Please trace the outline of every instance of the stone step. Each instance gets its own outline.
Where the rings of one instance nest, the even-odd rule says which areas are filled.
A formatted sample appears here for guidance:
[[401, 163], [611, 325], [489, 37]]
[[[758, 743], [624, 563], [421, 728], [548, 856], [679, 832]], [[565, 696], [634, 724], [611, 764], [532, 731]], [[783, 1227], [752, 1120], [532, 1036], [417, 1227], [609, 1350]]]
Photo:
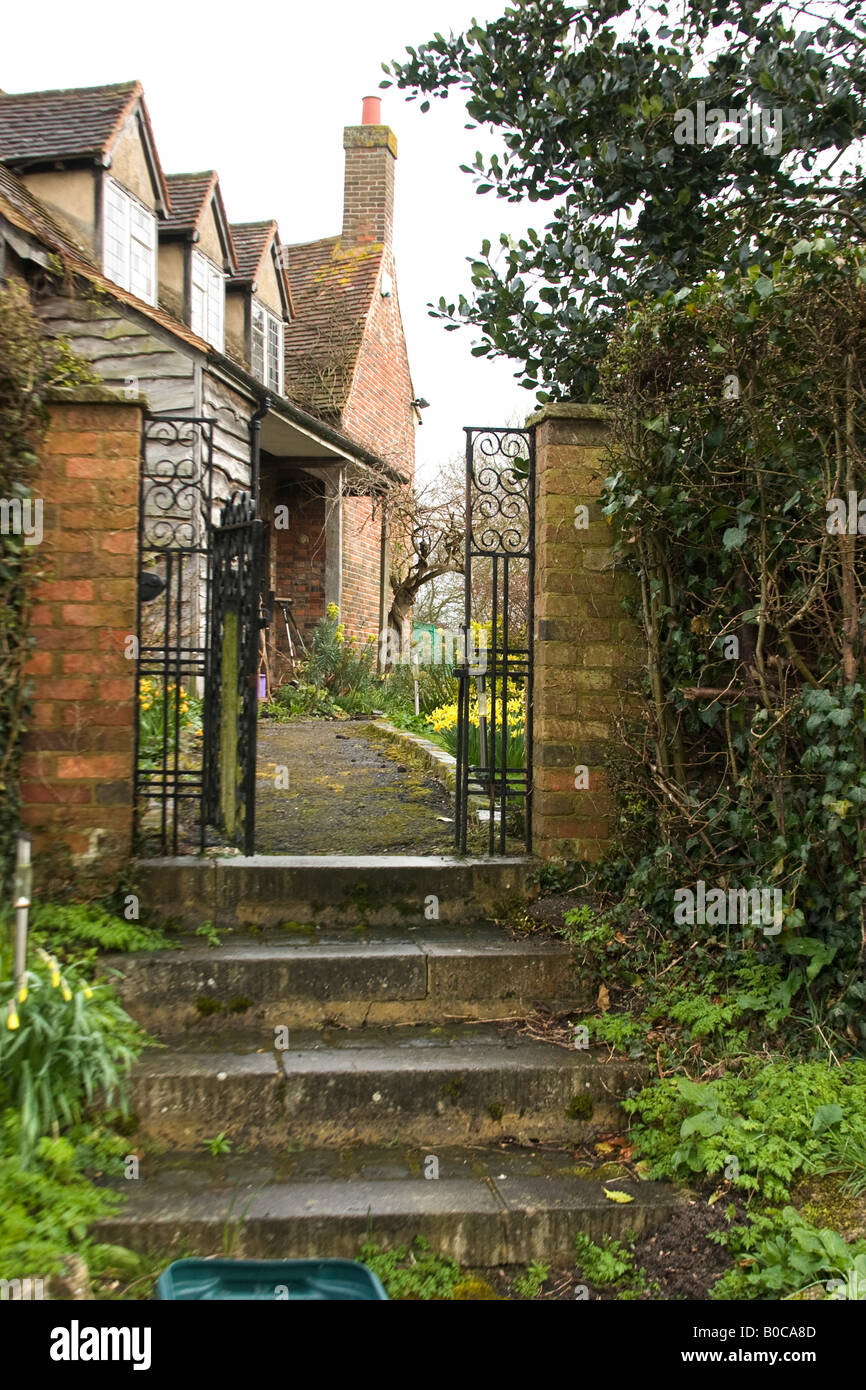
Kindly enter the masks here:
[[[596, 1170], [576, 1162], [568, 1150], [441, 1149], [436, 1152], [391, 1150], [309, 1151], [274, 1162], [262, 1156], [194, 1159], [153, 1169], [153, 1161], [144, 1156], [139, 1182], [119, 1184], [127, 1201], [117, 1215], [98, 1224], [94, 1238], [139, 1250], [175, 1254], [192, 1250], [201, 1255], [230, 1253], [239, 1258], [355, 1257], [366, 1240], [386, 1247], [409, 1244], [420, 1234], [436, 1250], [472, 1268], [525, 1264], [532, 1260], [573, 1264], [575, 1236], [579, 1231], [597, 1241], [607, 1235], [619, 1238], [659, 1226], [670, 1216], [675, 1198], [671, 1188], [626, 1176], [612, 1163]], [[628, 1203], [614, 1201], [604, 1189], [632, 1197]]]
[[476, 859], [446, 856], [260, 856], [215, 858], [187, 857], [141, 860], [137, 866], [138, 891], [144, 908], [158, 920], [176, 920], [195, 927], [207, 919], [219, 926], [277, 926], [287, 921], [323, 925], [397, 925], [466, 922], [493, 915], [509, 904], [525, 903], [535, 895], [528, 878], [535, 862], [527, 857]]
[[618, 1099], [643, 1082], [646, 1069], [632, 1062], [609, 1061], [591, 1052], [567, 1049], [518, 1037], [503, 1037], [494, 1029], [458, 1023], [449, 1029], [409, 1028], [290, 1032], [287, 1050], [275, 1050], [273, 1036], [257, 1050], [246, 1034], [237, 1040], [203, 1036], [196, 1050], [190, 1043], [182, 1050], [148, 1049], [133, 1075], [130, 1100], [145, 1138], [179, 1148], [191, 1149], [224, 1130], [231, 1140], [277, 1150], [294, 1141], [310, 1148], [395, 1141], [416, 1144], [483, 1143], [503, 1138], [573, 1142], [622, 1122]]
[[370, 929], [351, 940], [336, 932], [313, 928], [268, 940], [236, 939], [210, 950], [198, 941], [183, 950], [109, 957], [106, 963], [124, 976], [118, 987], [125, 1005], [146, 1030], [165, 1039], [204, 1029], [236, 1028], [241, 1021], [264, 1046], [278, 1025], [295, 1028], [330, 1022], [349, 1027], [383, 1023], [402, 1024], [458, 1018], [498, 1018], [529, 1013], [539, 1004], [576, 1011], [591, 1002], [590, 994], [578, 987], [571, 949], [563, 943], [541, 937], [513, 940], [495, 926], [477, 925], [430, 932], [420, 928]]

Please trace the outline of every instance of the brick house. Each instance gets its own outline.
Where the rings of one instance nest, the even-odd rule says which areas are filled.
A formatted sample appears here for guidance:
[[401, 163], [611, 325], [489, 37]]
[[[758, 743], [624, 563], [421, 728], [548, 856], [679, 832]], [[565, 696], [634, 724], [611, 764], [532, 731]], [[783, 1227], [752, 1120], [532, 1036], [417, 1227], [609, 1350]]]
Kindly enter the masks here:
[[[26, 278], [47, 332], [64, 336], [106, 384], [126, 396], [141, 394], [151, 412], [206, 417], [214, 422], [212, 476], [214, 508], [237, 488], [259, 490], [268, 539], [264, 588], [292, 598], [300, 626], [308, 631], [331, 601], [339, 606], [348, 631], [361, 639], [379, 630], [388, 605], [386, 544], [375, 501], [384, 488], [412, 485], [417, 416], [397, 295], [392, 243], [396, 139], [379, 121], [378, 98], [366, 98], [362, 125], [345, 129], [346, 168], [343, 227], [340, 236], [305, 245], [284, 245], [276, 222], [230, 223], [216, 171], [164, 174], [140, 82], [93, 88], [0, 95], [0, 275]], [[285, 640], [278, 614], [269, 635], [274, 657]]]

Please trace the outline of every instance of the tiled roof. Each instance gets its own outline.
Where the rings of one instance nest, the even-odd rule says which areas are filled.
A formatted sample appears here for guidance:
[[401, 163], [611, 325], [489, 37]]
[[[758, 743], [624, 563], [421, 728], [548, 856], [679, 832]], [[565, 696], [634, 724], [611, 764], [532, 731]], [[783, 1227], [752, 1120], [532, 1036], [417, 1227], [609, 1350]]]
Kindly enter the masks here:
[[217, 181], [216, 171], [205, 171], [197, 173], [173, 174], [166, 176], [171, 198], [172, 213], [160, 224], [160, 230], [194, 230]]
[[0, 158], [7, 162], [45, 157], [59, 158], [104, 153], [109, 148], [128, 111], [142, 95], [140, 82], [128, 82], [110, 86], [36, 92], [0, 94]]
[[166, 180], [171, 200], [171, 214], [160, 223], [160, 234], [191, 233], [198, 228], [211, 201], [216, 201], [216, 217], [229, 267], [234, 271], [236, 264], [236, 253], [231, 230], [225, 211], [216, 170], [169, 175]]
[[384, 248], [379, 244], [343, 247], [338, 237], [287, 247], [287, 270], [297, 314], [286, 333], [286, 394], [305, 408], [330, 418], [341, 416], [348, 399], [364, 329], [377, 280]]
[[[280, 250], [278, 223], [274, 220], [254, 223], [232, 224], [230, 229], [236, 254], [237, 270], [231, 281], [238, 286], [253, 283], [259, 278], [263, 261], [274, 236], [277, 246]], [[292, 317], [296, 309], [291, 286], [284, 267], [280, 266], [279, 274], [283, 285], [285, 302]]]
[[240, 280], [255, 280], [266, 248], [277, 225], [274, 220], [241, 224], [231, 224], [231, 230], [237, 255], [238, 267], [236, 278]]

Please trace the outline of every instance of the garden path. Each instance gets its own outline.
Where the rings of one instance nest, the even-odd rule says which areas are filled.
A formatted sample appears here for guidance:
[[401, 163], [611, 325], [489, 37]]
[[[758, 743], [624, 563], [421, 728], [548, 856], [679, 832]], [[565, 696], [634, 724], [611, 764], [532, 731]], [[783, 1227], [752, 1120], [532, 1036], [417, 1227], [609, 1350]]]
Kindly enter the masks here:
[[296, 720], [283, 724], [262, 720], [258, 732], [256, 819], [256, 849], [258, 854], [448, 854], [453, 852], [453, 805], [447, 792], [427, 774], [402, 761], [402, 752], [377, 739], [375, 728], [361, 721]]

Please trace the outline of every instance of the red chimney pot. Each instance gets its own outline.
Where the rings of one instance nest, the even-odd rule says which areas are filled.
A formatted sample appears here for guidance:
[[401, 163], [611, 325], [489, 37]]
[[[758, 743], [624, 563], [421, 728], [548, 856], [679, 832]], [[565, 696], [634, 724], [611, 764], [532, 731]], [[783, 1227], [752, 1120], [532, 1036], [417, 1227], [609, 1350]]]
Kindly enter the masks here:
[[381, 124], [381, 98], [377, 96], [365, 96], [362, 100], [362, 125], [377, 125]]

